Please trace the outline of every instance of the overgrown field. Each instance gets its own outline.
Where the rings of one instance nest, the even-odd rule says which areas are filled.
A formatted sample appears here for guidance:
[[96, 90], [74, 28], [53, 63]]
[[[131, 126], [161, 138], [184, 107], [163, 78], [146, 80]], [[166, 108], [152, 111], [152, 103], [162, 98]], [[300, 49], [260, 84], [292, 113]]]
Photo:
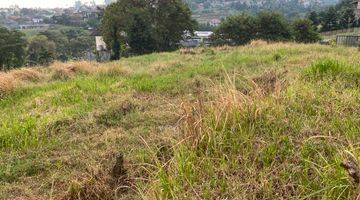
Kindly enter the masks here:
[[[56, 63], [48, 68], [23, 69], [0, 74], [0, 199], [353, 199], [360, 198], [359, 182], [355, 163], [360, 157], [360, 52], [354, 48], [350, 48], [284, 43], [267, 44], [256, 40], [249, 45], [241, 47], [202, 48], [128, 58], [115, 62], [102, 64], [82, 62]], [[355, 170], [355, 174], [349, 175], [350, 170]]]

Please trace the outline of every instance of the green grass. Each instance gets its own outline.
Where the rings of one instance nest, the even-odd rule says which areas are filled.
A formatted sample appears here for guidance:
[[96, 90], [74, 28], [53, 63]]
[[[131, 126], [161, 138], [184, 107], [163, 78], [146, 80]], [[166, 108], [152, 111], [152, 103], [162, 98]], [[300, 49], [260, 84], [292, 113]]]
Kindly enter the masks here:
[[[357, 186], [340, 165], [345, 159], [344, 151], [350, 151], [356, 158], [360, 158], [360, 87], [360, 53], [354, 48], [348, 48], [286, 43], [251, 45], [240, 47], [203, 48], [169, 53], [159, 53], [129, 58], [95, 67], [96, 71], [89, 73], [78, 73], [65, 80], [52, 79], [51, 69], [41, 70], [45, 77], [39, 82], [22, 82], [0, 102], [0, 199], [7, 199], [32, 197], [38, 199], [64, 198], [77, 199], [95, 199], [98, 195], [105, 199], [120, 197], [126, 199], [211, 199], [215, 198], [228, 199], [353, 199], [358, 192]], [[126, 177], [116, 181], [111, 172], [118, 154], [124, 154]], [[81, 63], [92, 68], [93, 63]], [[109, 68], [118, 70], [100, 71]]]

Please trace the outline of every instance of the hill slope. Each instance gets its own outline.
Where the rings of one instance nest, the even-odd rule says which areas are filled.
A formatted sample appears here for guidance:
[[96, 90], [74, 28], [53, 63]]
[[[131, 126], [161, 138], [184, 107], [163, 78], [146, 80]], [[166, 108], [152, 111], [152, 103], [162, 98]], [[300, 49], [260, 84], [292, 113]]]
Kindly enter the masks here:
[[330, 5], [335, 5], [339, 0], [258, 0], [254, 1], [250, 0], [191, 0], [185, 0], [193, 12], [196, 19], [201, 23], [208, 22], [213, 19], [220, 19], [228, 16], [234, 14], [241, 12], [252, 13], [256, 13], [263, 10], [270, 10], [282, 13], [289, 18], [292, 19], [300, 17], [303, 17], [311, 11], [320, 9]]
[[128, 58], [117, 62], [102, 64], [79, 62], [64, 64], [56, 63], [49, 68], [20, 70], [0, 75], [0, 178], [0, 199], [7, 199], [138, 199], [172, 198], [179, 199], [211, 199], [216, 197], [226, 199], [297, 198], [351, 199], [358, 194], [357, 185], [340, 165], [345, 160], [349, 159], [349, 151], [356, 158], [360, 158], [360, 52], [353, 48], [293, 44], [289, 43], [269, 44], [254, 42], [249, 46], [186, 50]]

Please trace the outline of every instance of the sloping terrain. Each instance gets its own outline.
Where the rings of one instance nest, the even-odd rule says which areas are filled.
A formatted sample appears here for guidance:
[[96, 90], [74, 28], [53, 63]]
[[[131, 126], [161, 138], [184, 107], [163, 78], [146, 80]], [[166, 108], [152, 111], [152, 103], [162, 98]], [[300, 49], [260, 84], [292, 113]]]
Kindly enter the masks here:
[[0, 74], [0, 199], [218, 199], [354, 199], [359, 198], [359, 185], [356, 173], [348, 175], [351, 170], [356, 170], [360, 156], [360, 52], [355, 48], [351, 48], [285, 43], [267, 44], [261, 41], [256, 41], [247, 46], [189, 49], [128, 58], [115, 62], [101, 64], [84, 62], [57, 63], [47, 68], [22, 69]]
[[231, 15], [237, 14], [242, 12], [254, 14], [264, 10], [269, 10], [277, 12], [284, 14], [287, 18], [291, 19], [295, 19], [299, 17], [303, 17], [307, 15], [310, 11], [318, 10], [329, 6], [334, 5], [340, 1], [336, 0], [272, 0], [258, 0], [254, 1], [250, 0], [184, 0], [189, 6], [194, 14], [194, 16], [200, 23], [204, 23], [209, 22], [213, 19], [220, 19], [225, 18]]

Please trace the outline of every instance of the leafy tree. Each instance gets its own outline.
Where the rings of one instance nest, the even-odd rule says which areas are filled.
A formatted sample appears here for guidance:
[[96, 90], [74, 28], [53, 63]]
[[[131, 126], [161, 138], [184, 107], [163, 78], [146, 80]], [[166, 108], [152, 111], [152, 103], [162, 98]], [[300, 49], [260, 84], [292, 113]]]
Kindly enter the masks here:
[[25, 61], [26, 52], [25, 51], [26, 45], [26, 41], [23, 34], [21, 32], [14, 30], [9, 30], [5, 28], [0, 27], [0, 70], [7, 70], [13, 68], [19, 67], [23, 65]]
[[256, 19], [253, 17], [249, 15], [243, 14], [235, 16], [232, 16], [228, 18], [215, 30], [215, 34], [214, 39], [218, 41], [224, 41], [225, 43], [230, 40], [231, 44], [242, 45], [247, 43], [256, 38]]
[[49, 41], [51, 41], [55, 43], [56, 47], [56, 58], [57, 60], [66, 61], [70, 59], [69, 52], [68, 53], [69, 42], [67, 37], [58, 30], [49, 30], [41, 32], [40, 31], [39, 35], [43, 35], [47, 37]]
[[177, 48], [179, 42], [182, 38], [185, 31], [193, 32], [196, 22], [191, 17], [191, 12], [187, 5], [182, 2], [182, 0], [152, 0], [148, 6], [152, 15], [153, 15], [152, 19], [153, 21], [152, 25], [154, 26], [155, 32], [154, 38], [155, 38], [157, 46], [157, 51], [165, 51], [172, 50]]
[[195, 23], [191, 18], [191, 13], [188, 7], [180, 0], [150, 0], [146, 1], [142, 0], [121, 0], [108, 6], [105, 10], [102, 22], [102, 31], [105, 41], [112, 51], [112, 59], [118, 59], [124, 54], [125, 48], [130, 48], [131, 53], [139, 54], [148, 53], [156, 51], [165, 51], [175, 49], [182, 38], [185, 31], [193, 31]]
[[333, 6], [332, 6], [327, 9], [327, 10], [320, 13], [320, 18], [322, 27], [321, 30], [324, 31], [328, 31], [335, 30], [339, 29], [339, 25], [338, 20], [339, 16], [335, 7]]
[[34, 37], [30, 40], [30, 41], [27, 52], [28, 56], [28, 63], [31, 65], [47, 65], [51, 63], [56, 57], [55, 43], [53, 41], [49, 41], [47, 37], [43, 35], [39, 35]]
[[321, 31], [329, 31], [347, 28], [359, 26], [360, 25], [358, 20], [356, 20], [355, 15], [355, 11], [356, 7], [353, 0], [341, 0], [337, 5], [328, 7], [327, 9], [319, 13], [319, 19], [321, 27]]
[[320, 40], [320, 36], [318, 32], [315, 31], [313, 24], [312, 26], [312, 21], [311, 21], [307, 19], [299, 19], [295, 21], [294, 21], [292, 25], [293, 32], [293, 36], [296, 42], [305, 43], [312, 43], [316, 42]]
[[39, 33], [39, 35], [43, 35], [47, 37], [51, 41], [55, 43], [56, 49], [56, 60], [66, 61], [70, 59], [79, 59], [83, 57], [85, 52], [92, 50], [95, 46], [95, 42], [93, 37], [86, 31], [79, 28], [64, 28], [57, 30], [50, 30], [44, 31]]
[[316, 11], [312, 11], [312, 13], [311, 11], [307, 18], [312, 22], [312, 25], [317, 26], [320, 24], [320, 21], [318, 13]]
[[352, 27], [356, 25], [356, 20], [355, 16], [354, 9], [350, 8], [345, 8], [340, 11], [340, 17], [339, 26], [342, 28], [348, 28]]
[[258, 37], [261, 39], [269, 41], [283, 41], [290, 40], [291, 38], [290, 27], [289, 25], [283, 16], [277, 13], [265, 11], [259, 13], [257, 17], [258, 33]]
[[139, 5], [136, 0], [123, 0], [111, 4], [105, 9], [104, 14], [102, 21], [101, 29], [104, 40], [109, 48], [111, 49], [112, 53], [111, 59], [116, 60], [120, 58], [121, 52], [125, 49], [121, 49], [121, 43], [125, 43], [125, 33], [128, 28], [128, 23], [130, 18], [130, 14], [133, 9], [137, 7], [145, 7], [139, 3]]
[[150, 13], [145, 10], [141, 9], [136, 9], [132, 14], [132, 19], [129, 25], [128, 38], [128, 43], [131, 48], [131, 51], [138, 54], [143, 54], [152, 52], [156, 50], [156, 42], [152, 36], [153, 36], [153, 30], [151, 26], [151, 21]]

